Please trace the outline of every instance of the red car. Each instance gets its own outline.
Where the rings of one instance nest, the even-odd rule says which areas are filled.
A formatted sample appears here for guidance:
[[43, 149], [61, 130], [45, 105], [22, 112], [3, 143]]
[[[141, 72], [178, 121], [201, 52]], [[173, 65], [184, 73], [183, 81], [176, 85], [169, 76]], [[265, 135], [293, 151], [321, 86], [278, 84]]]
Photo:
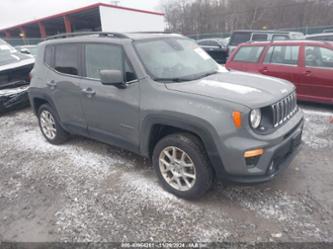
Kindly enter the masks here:
[[333, 42], [309, 41], [277, 41], [275, 42], [266, 42], [244, 43], [240, 45], [233, 51], [226, 64], [226, 68], [229, 69], [262, 74], [279, 78], [285, 79], [295, 84], [297, 91], [298, 100], [310, 101], [324, 103], [333, 104]]

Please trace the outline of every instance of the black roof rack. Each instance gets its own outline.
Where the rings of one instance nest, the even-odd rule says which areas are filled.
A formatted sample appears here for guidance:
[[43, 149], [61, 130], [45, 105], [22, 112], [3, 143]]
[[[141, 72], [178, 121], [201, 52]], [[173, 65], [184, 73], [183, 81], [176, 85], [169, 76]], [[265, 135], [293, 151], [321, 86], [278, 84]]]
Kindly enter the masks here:
[[46, 40], [59, 39], [72, 37], [83, 36], [93, 35], [97, 35], [100, 37], [104, 37], [123, 38], [129, 38], [128, 36], [122, 33], [112, 32], [75, 32], [73, 33], [64, 33], [51, 36], [47, 37]]

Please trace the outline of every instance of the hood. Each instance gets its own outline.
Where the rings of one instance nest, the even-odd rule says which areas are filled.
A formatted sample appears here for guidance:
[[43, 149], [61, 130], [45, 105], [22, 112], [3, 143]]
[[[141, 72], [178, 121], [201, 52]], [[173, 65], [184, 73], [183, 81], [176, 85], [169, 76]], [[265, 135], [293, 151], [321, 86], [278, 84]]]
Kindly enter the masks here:
[[167, 89], [214, 98], [233, 102], [252, 108], [263, 107], [274, 103], [293, 92], [295, 88], [293, 84], [287, 81], [280, 79], [256, 74], [252, 74], [235, 71], [229, 71], [231, 72], [226, 72], [215, 74], [199, 80], [180, 83], [172, 83], [166, 84]]

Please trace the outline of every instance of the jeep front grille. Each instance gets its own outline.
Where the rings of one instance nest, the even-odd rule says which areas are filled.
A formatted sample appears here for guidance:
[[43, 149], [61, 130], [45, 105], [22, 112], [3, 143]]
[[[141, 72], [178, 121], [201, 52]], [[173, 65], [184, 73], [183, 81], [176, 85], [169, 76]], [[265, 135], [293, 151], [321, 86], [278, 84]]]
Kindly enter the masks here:
[[272, 110], [273, 118], [273, 123], [274, 127], [279, 127], [277, 126], [281, 125], [289, 119], [296, 113], [298, 109], [297, 104], [297, 99], [296, 94], [294, 91], [293, 93], [276, 103], [271, 106]]

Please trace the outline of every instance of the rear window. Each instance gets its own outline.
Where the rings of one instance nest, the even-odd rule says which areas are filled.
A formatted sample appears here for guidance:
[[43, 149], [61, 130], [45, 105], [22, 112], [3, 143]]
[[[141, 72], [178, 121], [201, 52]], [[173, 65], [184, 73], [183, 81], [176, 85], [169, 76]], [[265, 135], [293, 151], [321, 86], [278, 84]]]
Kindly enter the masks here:
[[299, 50], [299, 46], [271, 46], [265, 58], [264, 62], [270, 64], [281, 64], [292, 65], [296, 65], [298, 64]]
[[240, 48], [236, 53], [233, 60], [235, 61], [248, 62], [254, 63], [258, 61], [262, 52], [264, 48], [263, 46], [242, 46], [244, 47], [240, 47]]
[[236, 32], [238, 33], [233, 33], [230, 40], [230, 45], [235, 46], [239, 45], [240, 44], [245, 42], [250, 41], [252, 33], [248, 32]]

